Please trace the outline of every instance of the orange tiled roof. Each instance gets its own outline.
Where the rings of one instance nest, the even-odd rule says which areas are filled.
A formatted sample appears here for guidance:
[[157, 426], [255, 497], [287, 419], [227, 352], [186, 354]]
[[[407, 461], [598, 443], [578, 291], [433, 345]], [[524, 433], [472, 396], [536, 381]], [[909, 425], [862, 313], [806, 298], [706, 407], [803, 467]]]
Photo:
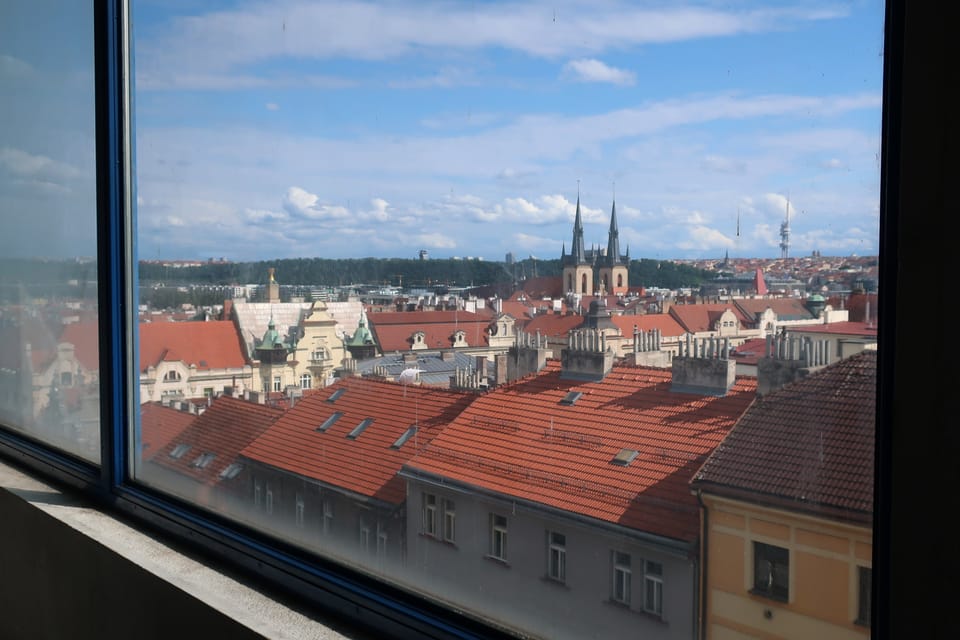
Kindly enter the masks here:
[[99, 351], [98, 347], [99, 331], [98, 321], [94, 320], [86, 320], [66, 325], [58, 342], [73, 344], [75, 356], [80, 364], [88, 371], [99, 371]]
[[[560, 379], [560, 365], [551, 359], [545, 371], [479, 397], [404, 467], [407, 474], [443, 477], [453, 481], [678, 540], [693, 541], [700, 525], [697, 504], [689, 489], [689, 479], [752, 402], [757, 379], [741, 377], [724, 398], [670, 392], [671, 371], [618, 364], [602, 382], [582, 382]], [[639, 452], [626, 467], [611, 462], [625, 448]], [[569, 392], [583, 393], [573, 405], [560, 404]]]
[[[301, 400], [259, 438], [241, 452], [245, 458], [359, 494], [399, 505], [405, 498], [405, 482], [396, 475], [402, 464], [413, 455], [417, 446], [422, 447], [445, 425], [455, 418], [474, 399], [474, 395], [427, 387], [420, 387], [375, 379], [350, 377]], [[418, 434], [398, 448], [390, 448], [408, 428], [419, 423]], [[367, 417], [374, 420], [358, 437], [350, 439], [346, 436]], [[335, 413], [342, 413], [341, 417], [323, 432], [316, 430]], [[344, 392], [332, 402], [326, 401], [339, 391]]]
[[779, 298], [749, 299], [738, 299], [733, 302], [751, 318], [751, 323], [755, 324], [757, 316], [769, 308], [776, 314], [779, 320], [815, 320], [814, 316], [805, 305], [803, 300], [796, 298]]
[[837, 322], [824, 324], [799, 326], [790, 326], [786, 327], [787, 333], [817, 333], [839, 335], [844, 335], [866, 337], [877, 337], [877, 323], [853, 322]]
[[173, 439], [183, 432], [185, 428], [198, 417], [193, 414], [164, 406], [156, 401], [140, 405], [140, 437], [142, 456], [144, 461], [151, 459]]
[[501, 304], [502, 312], [508, 314], [514, 318], [518, 323], [522, 324], [532, 319], [535, 313], [535, 307], [533, 307], [527, 302], [512, 300], [503, 300]]
[[453, 334], [459, 330], [466, 331], [465, 341], [471, 346], [485, 346], [488, 342], [487, 330], [492, 318], [487, 314], [482, 315], [464, 311], [414, 311], [412, 312], [385, 312], [368, 314], [370, 327], [382, 352], [403, 351], [408, 350], [412, 347], [411, 336], [418, 331], [424, 331], [427, 348], [434, 349], [451, 347]]
[[142, 371], [163, 361], [182, 361], [189, 365], [194, 364], [199, 370], [243, 367], [246, 363], [240, 338], [233, 323], [229, 321], [214, 321], [198, 322], [155, 322], [138, 324], [140, 339], [140, 370]]
[[739, 495], [758, 500], [778, 499], [777, 504], [805, 511], [828, 510], [866, 522], [872, 513], [877, 357], [875, 352], [864, 351], [817, 371], [766, 396], [751, 407], [695, 476], [693, 485], [709, 492], [735, 491]]
[[659, 328], [663, 337], [678, 337], [686, 333], [682, 326], [670, 314], [639, 314], [641, 315], [611, 316], [611, 320], [620, 330], [622, 335], [632, 337], [635, 325], [640, 331], [648, 331]]
[[730, 355], [736, 362], [748, 365], [757, 365], [760, 358], [766, 356], [766, 338], [757, 338], [746, 341], [733, 349]]
[[539, 315], [529, 322], [523, 327], [524, 332], [534, 335], [538, 332], [543, 336], [551, 338], [565, 338], [568, 334], [570, 330], [575, 329], [584, 323], [585, 317], [581, 315], [572, 314], [564, 315], [549, 313]]
[[750, 326], [754, 321], [746, 316], [741, 310], [731, 303], [708, 303], [706, 304], [690, 304], [674, 305], [670, 307], [669, 312], [687, 332], [696, 333], [714, 331], [713, 325], [722, 313], [728, 309], [732, 311], [740, 323], [744, 327]]
[[[238, 453], [260, 435], [283, 414], [282, 410], [227, 396], [220, 396], [212, 401], [211, 405], [177, 436], [173, 438], [152, 458], [152, 462], [191, 478], [202, 484], [212, 485], [219, 481], [221, 472], [236, 460]], [[206, 453], [215, 454], [214, 458], [202, 468], [196, 466], [197, 458]], [[180, 444], [191, 446], [180, 458], [171, 458], [170, 453]]]

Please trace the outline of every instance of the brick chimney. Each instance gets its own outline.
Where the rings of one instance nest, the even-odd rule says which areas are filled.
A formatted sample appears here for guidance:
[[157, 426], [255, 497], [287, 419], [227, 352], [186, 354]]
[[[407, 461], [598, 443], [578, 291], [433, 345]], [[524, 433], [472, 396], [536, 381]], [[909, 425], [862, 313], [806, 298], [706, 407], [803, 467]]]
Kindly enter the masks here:
[[672, 380], [671, 391], [716, 396], [724, 396], [732, 387], [735, 381], [736, 362], [729, 358], [730, 351], [729, 338], [712, 337], [708, 338], [694, 339], [691, 334], [687, 334], [685, 343], [680, 342], [680, 353], [672, 359]]
[[757, 396], [762, 396], [777, 390], [788, 384], [804, 377], [829, 363], [831, 356], [831, 347], [829, 339], [816, 341], [809, 337], [787, 336], [782, 333], [777, 335], [768, 335], [767, 339], [765, 357], [759, 359], [757, 364], [758, 376]]
[[570, 331], [568, 335], [568, 344], [561, 354], [561, 379], [568, 379], [590, 381], [601, 381], [612, 369], [614, 357], [612, 350], [607, 346], [606, 336], [602, 331], [595, 329], [579, 329]]

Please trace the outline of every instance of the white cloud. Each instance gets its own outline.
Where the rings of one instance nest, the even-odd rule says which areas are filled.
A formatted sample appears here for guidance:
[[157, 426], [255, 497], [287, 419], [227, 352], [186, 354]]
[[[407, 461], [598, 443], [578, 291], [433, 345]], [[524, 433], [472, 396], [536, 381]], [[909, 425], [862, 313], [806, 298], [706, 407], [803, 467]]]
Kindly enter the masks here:
[[562, 244], [555, 239], [523, 233], [514, 233], [511, 237], [513, 246], [527, 251], [540, 250], [549, 255], [552, 250], [558, 253], [557, 247]]
[[288, 220], [290, 216], [285, 212], [279, 212], [263, 209], [252, 209], [248, 208], [243, 210], [243, 216], [248, 222], [256, 224], [266, 222], [274, 222]]
[[564, 67], [564, 76], [580, 82], [589, 82], [608, 83], [623, 86], [634, 85], [637, 76], [633, 72], [612, 67], [597, 59], [579, 59], [568, 62]]
[[447, 88], [458, 86], [465, 86], [478, 84], [472, 71], [451, 67], [444, 67], [434, 74], [419, 77], [405, 78], [388, 82], [389, 88], [400, 89]]
[[677, 247], [684, 250], [701, 251], [713, 249], [728, 249], [734, 246], [734, 241], [722, 233], [709, 227], [703, 226], [695, 226], [689, 229], [687, 238], [677, 243]]
[[49, 182], [78, 178], [82, 172], [71, 164], [54, 160], [46, 156], [28, 153], [22, 150], [3, 146], [0, 150], [0, 166], [13, 175]]
[[451, 249], [456, 247], [457, 245], [456, 241], [450, 237], [440, 233], [430, 233], [426, 234], [417, 235], [416, 240], [419, 244], [429, 248], [440, 249]]
[[297, 186], [289, 188], [283, 200], [283, 208], [294, 217], [306, 218], [318, 222], [332, 221], [345, 219], [351, 216], [350, 210], [342, 206], [328, 205], [319, 203], [319, 197]]
[[840, 160], [836, 158], [831, 158], [821, 162], [820, 165], [823, 168], [833, 170], [837, 170], [845, 168], [844, 163]]
[[710, 155], [703, 158], [701, 163], [701, 167], [708, 171], [720, 173], [733, 174], [743, 174], [746, 170], [746, 163], [738, 159], [714, 155]]
[[272, 102], [268, 102], [267, 104], [266, 102], [265, 108], [269, 111], [279, 111], [280, 109], [280, 105], [276, 103]]

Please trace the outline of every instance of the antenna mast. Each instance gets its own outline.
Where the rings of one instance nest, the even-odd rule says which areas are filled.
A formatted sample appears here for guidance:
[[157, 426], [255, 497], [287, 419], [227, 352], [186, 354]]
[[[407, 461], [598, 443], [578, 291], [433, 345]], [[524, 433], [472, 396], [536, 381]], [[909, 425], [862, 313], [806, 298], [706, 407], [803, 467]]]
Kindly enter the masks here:
[[785, 259], [789, 258], [790, 238], [790, 209], [789, 196], [786, 202], [786, 208], [785, 219], [780, 228], [781, 242], [780, 241], [781, 254], [781, 258]]

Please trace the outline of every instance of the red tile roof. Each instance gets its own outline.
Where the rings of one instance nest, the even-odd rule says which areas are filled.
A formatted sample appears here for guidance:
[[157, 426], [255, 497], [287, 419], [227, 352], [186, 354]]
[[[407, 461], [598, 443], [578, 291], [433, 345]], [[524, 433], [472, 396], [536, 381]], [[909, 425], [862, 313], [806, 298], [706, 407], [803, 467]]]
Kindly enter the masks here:
[[541, 299], [545, 297], [556, 298], [563, 296], [563, 285], [561, 276], [543, 276], [539, 277], [526, 278], [521, 285], [524, 292], [535, 298]]
[[622, 335], [632, 337], [635, 325], [640, 331], [648, 331], [659, 328], [663, 337], [679, 337], [686, 333], [683, 327], [669, 314], [642, 314], [639, 315], [611, 316], [611, 320], [620, 330]]
[[799, 326], [790, 326], [786, 327], [787, 333], [815, 333], [850, 336], [865, 337], [877, 337], [877, 323], [851, 322], [836, 322], [826, 324]]
[[747, 365], [757, 365], [760, 358], [765, 357], [766, 353], [766, 338], [758, 338], [746, 341], [733, 349], [730, 355], [737, 363], [741, 363]]
[[708, 303], [706, 304], [690, 304], [674, 305], [670, 307], [669, 312], [685, 330], [691, 333], [714, 331], [714, 324], [721, 314], [728, 309], [732, 311], [743, 327], [753, 324], [753, 320], [746, 315], [732, 303]]
[[99, 351], [98, 347], [99, 333], [98, 321], [94, 320], [86, 320], [66, 325], [58, 342], [74, 344], [75, 359], [88, 371], [99, 371]]
[[814, 316], [805, 305], [803, 300], [798, 298], [784, 298], [747, 299], [738, 299], [733, 302], [748, 315], [754, 325], [757, 317], [770, 307], [780, 320], [815, 320]]
[[531, 307], [529, 302], [523, 302], [511, 300], [504, 300], [501, 304], [502, 312], [508, 314], [521, 324], [533, 318], [536, 307]]
[[534, 335], [539, 331], [540, 335], [551, 338], [566, 338], [570, 330], [578, 328], [585, 320], [585, 316], [574, 314], [564, 315], [550, 313], [539, 315], [522, 327], [524, 332]]
[[[300, 401], [258, 439], [241, 452], [245, 458], [352, 492], [398, 505], [405, 499], [405, 482], [396, 474], [402, 464], [414, 454], [417, 446], [422, 447], [445, 425], [463, 411], [476, 396], [434, 388], [407, 385], [375, 379], [351, 377], [342, 380]], [[399, 448], [390, 447], [413, 424], [420, 425], [417, 435]], [[366, 418], [375, 420], [360, 435], [352, 439], [346, 436]], [[337, 412], [343, 414], [337, 421], [322, 432], [316, 429]], [[326, 401], [339, 391], [344, 392], [332, 402]]]
[[[282, 410], [227, 396], [220, 396], [180, 434], [171, 440], [153, 457], [152, 462], [191, 478], [202, 484], [213, 485], [220, 480], [220, 473], [236, 460], [237, 454], [259, 436], [283, 414]], [[207, 465], [201, 468], [196, 466], [197, 459], [206, 452], [216, 455]], [[170, 457], [170, 453], [180, 444], [190, 445], [190, 449], [179, 458]]]
[[465, 340], [469, 346], [484, 346], [488, 344], [487, 330], [491, 321], [490, 314], [479, 314], [463, 311], [415, 311], [411, 312], [385, 312], [368, 314], [368, 319], [378, 345], [382, 352], [405, 351], [412, 347], [411, 336], [418, 331], [424, 331], [426, 346], [431, 349], [452, 347], [452, 337], [456, 331], [461, 330], [466, 332]]
[[182, 433], [184, 429], [198, 417], [194, 414], [164, 406], [156, 401], [140, 405], [140, 437], [142, 456], [143, 461], [151, 459], [173, 439]]
[[241, 340], [233, 323], [229, 321], [195, 322], [155, 322], [139, 324], [140, 342], [140, 370], [144, 371], [150, 366], [155, 366], [164, 361], [182, 361], [189, 365], [194, 364], [199, 370], [243, 367], [246, 363]]
[[864, 351], [813, 373], [756, 401], [694, 477], [693, 486], [712, 493], [728, 493], [763, 502], [774, 500], [776, 505], [806, 511], [833, 513], [866, 523], [872, 514], [877, 362], [876, 352]]
[[[671, 392], [671, 371], [618, 364], [602, 382], [580, 382], [561, 379], [558, 362], [551, 360], [542, 372], [479, 397], [404, 467], [407, 475], [439, 476], [460, 483], [686, 542], [696, 539], [699, 523], [697, 504], [689, 489], [689, 479], [750, 404], [755, 396], [756, 379], [741, 377], [724, 398]], [[611, 462], [623, 448], [638, 451], [637, 457], [625, 467]], [[569, 392], [583, 393], [573, 405], [560, 404]]]

